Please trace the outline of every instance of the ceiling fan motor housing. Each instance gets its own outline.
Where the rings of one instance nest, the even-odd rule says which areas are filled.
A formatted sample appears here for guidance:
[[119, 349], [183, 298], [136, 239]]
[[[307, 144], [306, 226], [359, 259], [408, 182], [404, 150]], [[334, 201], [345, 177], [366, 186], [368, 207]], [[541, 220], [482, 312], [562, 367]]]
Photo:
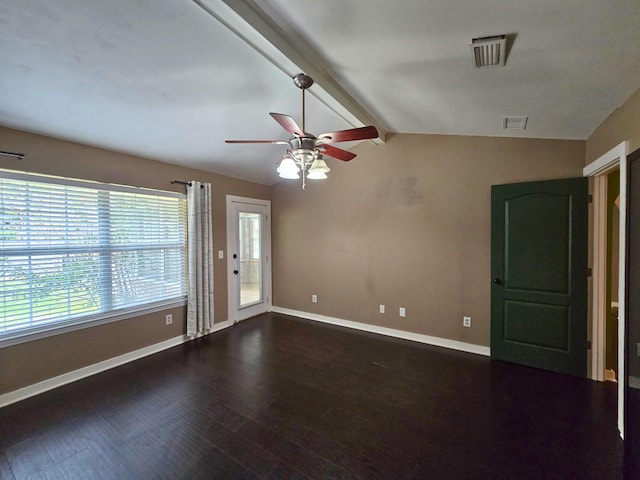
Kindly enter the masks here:
[[305, 164], [312, 162], [315, 159], [317, 152], [315, 145], [316, 138], [312, 136], [306, 136], [302, 137], [294, 136], [290, 138], [291, 152], [294, 159], [300, 161]]
[[291, 146], [292, 150], [297, 150], [301, 149], [308, 150], [314, 150], [316, 145], [316, 138], [313, 136], [299, 136], [295, 135], [290, 138], [289, 142]]

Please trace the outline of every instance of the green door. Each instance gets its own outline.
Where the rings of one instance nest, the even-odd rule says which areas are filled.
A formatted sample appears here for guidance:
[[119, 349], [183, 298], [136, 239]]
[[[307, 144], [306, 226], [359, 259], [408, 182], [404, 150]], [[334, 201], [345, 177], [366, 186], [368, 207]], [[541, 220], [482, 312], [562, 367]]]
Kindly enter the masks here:
[[492, 358], [579, 376], [586, 376], [587, 360], [587, 288], [588, 182], [586, 178], [568, 179], [492, 186], [492, 232], [491, 345]]

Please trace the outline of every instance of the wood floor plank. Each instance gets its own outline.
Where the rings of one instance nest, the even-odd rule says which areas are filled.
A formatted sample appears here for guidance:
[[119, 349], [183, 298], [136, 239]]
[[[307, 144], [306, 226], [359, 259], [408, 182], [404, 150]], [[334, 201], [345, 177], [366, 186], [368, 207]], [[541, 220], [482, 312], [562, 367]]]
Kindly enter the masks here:
[[316, 432], [311, 431], [301, 440], [300, 445], [316, 453], [359, 478], [373, 480], [382, 478], [379, 472], [378, 466], [374, 460], [364, 455], [349, 450], [342, 445], [332, 441]]
[[0, 451], [0, 478], [8, 480], [15, 480], [15, 477], [6, 457], [5, 454]]
[[332, 478], [335, 479], [352, 479], [357, 478], [319, 455], [284, 438], [259, 423], [252, 421], [248, 421], [239, 429], [239, 434], [259, 447], [268, 451], [285, 462], [289, 465], [311, 478], [316, 479]]
[[6, 450], [6, 457], [14, 476], [19, 479], [26, 478], [36, 478], [59, 477], [59, 474], [54, 472], [56, 469], [56, 465], [49, 455], [41, 439], [40, 434], [13, 445]]
[[267, 478], [267, 480], [309, 480], [309, 478], [293, 468], [284, 462], [280, 462], [272, 471]]
[[248, 442], [238, 434], [215, 422], [211, 422], [204, 430], [202, 434], [204, 438], [208, 441], [215, 447], [235, 460], [241, 465], [258, 476], [263, 478], [278, 464], [279, 458], [267, 450], [256, 446], [253, 442]]

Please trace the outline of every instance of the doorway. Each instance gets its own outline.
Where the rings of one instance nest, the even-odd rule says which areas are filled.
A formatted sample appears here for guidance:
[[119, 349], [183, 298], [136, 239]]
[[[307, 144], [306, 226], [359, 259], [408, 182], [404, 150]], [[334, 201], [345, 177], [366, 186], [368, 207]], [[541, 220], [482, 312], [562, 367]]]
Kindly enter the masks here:
[[227, 195], [227, 264], [229, 319], [233, 321], [239, 321], [269, 311], [271, 304], [271, 264], [270, 260], [271, 252], [270, 201]]
[[[627, 162], [628, 142], [624, 141], [588, 165], [583, 170], [583, 175], [591, 178], [593, 196], [592, 227], [592, 285], [591, 294], [592, 346], [591, 379], [604, 382], [606, 366], [606, 332], [607, 318], [610, 314], [611, 302], [607, 303], [608, 296], [607, 279], [607, 197], [608, 175], [619, 169], [619, 199], [618, 203], [619, 215], [619, 232], [626, 232], [627, 222]], [[616, 375], [618, 379], [625, 379], [624, 349], [625, 335], [625, 291], [626, 279], [625, 275], [626, 261], [626, 236], [620, 233], [618, 252], [617, 353], [617, 366]], [[618, 428], [622, 437], [624, 434], [624, 382], [618, 380]]]

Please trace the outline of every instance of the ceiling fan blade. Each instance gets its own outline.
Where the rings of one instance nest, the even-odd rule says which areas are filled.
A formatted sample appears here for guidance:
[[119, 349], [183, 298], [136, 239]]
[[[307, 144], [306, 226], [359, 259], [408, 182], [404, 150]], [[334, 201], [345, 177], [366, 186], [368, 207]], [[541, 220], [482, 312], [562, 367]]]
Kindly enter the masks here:
[[378, 138], [378, 130], [373, 126], [365, 126], [356, 128], [327, 133], [321, 135], [317, 138], [324, 143], [331, 143], [352, 141]]
[[225, 143], [232, 144], [278, 144], [289, 145], [289, 142], [285, 141], [277, 140], [225, 140]]
[[296, 123], [293, 118], [289, 115], [276, 113], [269, 113], [285, 130], [291, 134], [296, 134], [304, 137], [304, 134], [300, 128]]
[[345, 150], [329, 145], [319, 145], [318, 150], [325, 155], [344, 161], [349, 161], [356, 157], [357, 155]]

